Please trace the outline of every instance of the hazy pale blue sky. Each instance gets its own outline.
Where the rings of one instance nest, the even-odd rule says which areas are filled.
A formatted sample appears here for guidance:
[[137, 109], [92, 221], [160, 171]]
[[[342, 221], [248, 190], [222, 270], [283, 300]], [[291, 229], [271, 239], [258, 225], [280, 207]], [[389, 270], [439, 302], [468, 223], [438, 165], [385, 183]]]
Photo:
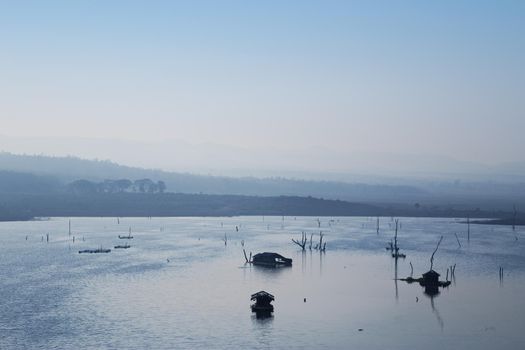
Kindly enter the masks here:
[[17, 137], [94, 137], [154, 142], [173, 139], [196, 143], [210, 143], [252, 148], [307, 150], [318, 147], [339, 152], [385, 152], [435, 154], [488, 162], [523, 160], [525, 120], [525, 1], [143, 1], [14, 1], [0, 1], [0, 134]]

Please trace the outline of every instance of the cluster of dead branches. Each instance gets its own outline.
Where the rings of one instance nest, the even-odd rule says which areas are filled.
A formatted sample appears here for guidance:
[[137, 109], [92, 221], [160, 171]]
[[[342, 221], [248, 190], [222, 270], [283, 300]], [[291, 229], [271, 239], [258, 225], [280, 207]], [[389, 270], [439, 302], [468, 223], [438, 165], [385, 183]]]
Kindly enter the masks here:
[[252, 262], [252, 252], [249, 253], [249, 259], [244, 248], [244, 240], [241, 241], [241, 246], [243, 247], [243, 251], [246, 263], [247, 264], [251, 264]]
[[[311, 234], [309, 242], [309, 250], [312, 250], [312, 248], [319, 251], [324, 252], [326, 249], [326, 242], [323, 243], [323, 239], [324, 235], [321, 230], [319, 236], [319, 243], [317, 243], [314, 248], [313, 245], [313, 233]], [[299, 240], [292, 238], [292, 242], [296, 244], [301, 247], [301, 248], [304, 252], [306, 249], [306, 245], [308, 242], [307, 236], [305, 232], [302, 232], [301, 239]]]
[[300, 241], [293, 238], [292, 237], [292, 242], [300, 246], [303, 251], [306, 250], [305, 247], [307, 242], [307, 238], [305, 232], [302, 232], [301, 240]]
[[389, 247], [385, 248], [391, 251], [392, 253], [392, 257], [397, 258], [405, 258], [406, 256], [405, 254], [401, 253], [399, 253], [399, 248], [397, 242], [398, 231], [399, 221], [397, 218], [395, 221], [395, 231], [394, 240], [389, 242]]

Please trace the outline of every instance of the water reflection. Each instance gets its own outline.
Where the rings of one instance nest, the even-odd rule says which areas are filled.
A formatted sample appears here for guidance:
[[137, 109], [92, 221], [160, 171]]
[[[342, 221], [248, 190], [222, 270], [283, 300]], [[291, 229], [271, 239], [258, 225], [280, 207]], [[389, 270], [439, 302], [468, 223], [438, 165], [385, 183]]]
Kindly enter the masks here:
[[269, 276], [273, 276], [281, 274], [284, 271], [289, 269], [289, 267], [280, 266], [275, 267], [269, 266], [253, 265], [253, 269], [258, 272], [265, 275]]
[[394, 277], [395, 291], [395, 295], [396, 303], [399, 299], [398, 284], [398, 259], [399, 258], [395, 257], [394, 270]]
[[301, 271], [304, 276], [308, 270], [311, 274], [314, 270], [313, 267], [316, 259], [318, 259], [318, 266], [319, 276], [323, 276], [323, 261], [325, 257], [326, 252], [323, 251], [319, 252], [315, 252], [310, 250], [309, 252], [305, 251], [301, 251]]
[[270, 311], [255, 311], [253, 316], [253, 313], [252, 315], [252, 319], [255, 315], [255, 319], [259, 322], [257, 323], [263, 324], [270, 321], [273, 321], [273, 313]]
[[438, 310], [435, 306], [434, 299], [438, 294], [439, 296], [439, 291], [437, 286], [435, 290], [430, 287], [426, 287], [425, 290], [424, 294], [428, 296], [430, 299], [432, 311], [434, 313], [442, 331], [444, 330], [444, 322]]
[[303, 275], [305, 274], [306, 270], [306, 251], [302, 251], [301, 254], [301, 270]]
[[323, 260], [325, 252], [324, 251], [320, 251], [319, 254], [319, 273], [321, 277], [323, 274]]
[[439, 289], [440, 288], [436, 285], [427, 285], [425, 286], [424, 287], [424, 294], [429, 297], [433, 300], [433, 298], [438, 296], [440, 294]]
[[253, 315], [253, 313], [251, 317], [252, 325], [252, 330], [257, 340], [258, 346], [263, 345], [264, 348], [270, 348], [274, 338], [273, 333], [273, 323], [274, 317], [271, 315], [267, 316], [263, 315]]

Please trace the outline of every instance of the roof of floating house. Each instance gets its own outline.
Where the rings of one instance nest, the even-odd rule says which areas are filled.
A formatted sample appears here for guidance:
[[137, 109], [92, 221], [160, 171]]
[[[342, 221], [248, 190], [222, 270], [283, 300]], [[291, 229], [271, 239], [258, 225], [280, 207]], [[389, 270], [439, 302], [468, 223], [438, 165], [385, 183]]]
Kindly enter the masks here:
[[292, 259], [287, 258], [279, 254], [270, 252], [262, 252], [264, 253], [259, 253], [254, 255], [253, 257], [253, 261], [255, 262], [259, 261], [263, 262], [276, 263], [285, 263], [290, 264], [292, 263]]
[[259, 298], [267, 298], [273, 301], [275, 299], [273, 295], [265, 291], [260, 291], [256, 293], [251, 295], [251, 300], [255, 300]]
[[423, 274], [422, 273], [423, 278], [437, 278], [441, 275], [440, 274], [433, 270], [429, 270], [429, 271]]
[[269, 252], [262, 252], [264, 253], [259, 253], [254, 255], [254, 259], [255, 257], [260, 258], [276, 258], [287, 259], [281, 255], [277, 253]]

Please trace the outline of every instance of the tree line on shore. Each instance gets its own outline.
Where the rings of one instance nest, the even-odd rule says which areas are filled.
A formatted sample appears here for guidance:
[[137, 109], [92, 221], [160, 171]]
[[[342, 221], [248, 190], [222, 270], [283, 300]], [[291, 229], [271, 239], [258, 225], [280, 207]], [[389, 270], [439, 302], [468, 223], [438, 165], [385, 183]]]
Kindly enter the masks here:
[[69, 192], [77, 194], [109, 193], [135, 192], [138, 193], [163, 193], [166, 189], [166, 184], [162, 181], [154, 181], [148, 178], [131, 181], [128, 179], [108, 180], [108, 179], [101, 182], [95, 182], [83, 179], [74, 181], [68, 184], [67, 188]]

